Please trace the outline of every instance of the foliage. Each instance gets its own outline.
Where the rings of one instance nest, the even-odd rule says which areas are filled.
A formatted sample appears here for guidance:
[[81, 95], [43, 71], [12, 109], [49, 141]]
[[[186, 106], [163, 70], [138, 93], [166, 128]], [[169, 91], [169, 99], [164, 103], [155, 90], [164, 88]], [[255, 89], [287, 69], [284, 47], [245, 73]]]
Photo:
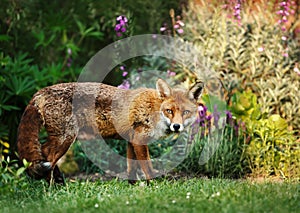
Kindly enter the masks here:
[[41, 68], [34, 64], [32, 59], [28, 58], [27, 53], [21, 53], [12, 58], [8, 56], [0, 55], [1, 70], [0, 83], [0, 88], [2, 92], [0, 95], [0, 118], [1, 128], [0, 138], [5, 137], [8, 141], [10, 143], [11, 153], [14, 153], [16, 145], [15, 144], [18, 124], [22, 115], [23, 111], [34, 93], [38, 90], [46, 86], [61, 82], [65, 79], [72, 79], [76, 74], [73, 68], [63, 71], [62, 70], [62, 63], [50, 64]]
[[215, 97], [211, 97], [206, 95], [203, 99], [209, 102], [204, 103], [208, 106], [212, 103], [218, 103], [220, 104], [213, 107], [199, 106], [199, 113], [197, 122], [192, 126], [191, 135], [193, 141], [188, 146], [187, 150], [188, 156], [180, 165], [178, 169], [191, 173], [206, 175], [210, 177], [214, 177], [239, 178], [246, 174], [249, 170], [247, 165], [245, 153], [246, 137], [244, 125], [233, 118], [231, 112], [227, 111], [227, 106]]
[[[188, 155], [184, 162], [177, 168], [183, 171], [190, 173], [205, 175], [209, 177], [230, 178], [240, 178], [244, 176], [249, 170], [245, 161], [244, 149], [245, 141], [243, 136], [236, 137], [237, 131], [234, 127], [227, 125], [219, 135], [210, 134], [212, 135], [201, 136], [201, 134], [197, 134], [194, 141], [189, 148]], [[211, 156], [207, 161], [201, 162], [201, 155], [202, 157], [206, 154]], [[242, 130], [238, 130], [240, 135], [242, 134]]]
[[23, 162], [24, 166], [22, 167], [18, 167], [17, 162], [16, 160], [10, 160], [10, 157], [6, 157], [8, 158], [1, 160], [0, 158], [0, 190], [1, 194], [7, 192], [13, 192], [18, 188], [23, 188], [27, 186], [27, 184], [25, 180], [27, 176], [23, 176], [26, 169], [30, 165], [24, 158]]
[[15, 55], [20, 52], [27, 52], [29, 57], [34, 59], [35, 63], [42, 66], [52, 63], [61, 63], [63, 60], [63, 67], [67, 67], [68, 49], [72, 50], [72, 59], [74, 63], [80, 66], [84, 66], [91, 57], [99, 50], [112, 42], [115, 38], [114, 29], [115, 19], [121, 15], [128, 15], [135, 18], [131, 23], [136, 25], [135, 30], [135, 34], [152, 33], [157, 32], [161, 23], [167, 15], [169, 8], [173, 8], [180, 9], [177, 1], [162, 1], [158, 0], [150, 1], [137, 0], [120, 1], [116, 0], [104, 1], [85, 0], [49, 1], [30, 0], [26, 1], [16, 1], [4, 0], [0, 9], [0, 23], [1, 27], [0, 34], [1, 50], [7, 55]]
[[261, 113], [260, 107], [257, 103], [257, 98], [252, 92], [248, 91], [242, 93], [238, 92], [232, 97], [231, 108], [233, 115], [239, 119], [242, 119], [246, 126], [247, 132], [251, 140], [245, 150], [248, 160], [249, 167], [254, 175], [263, 175], [267, 176], [273, 174], [283, 176], [284, 178], [293, 176], [296, 177], [300, 175], [300, 161], [298, 157], [299, 155], [300, 145], [293, 134], [293, 132], [288, 129], [288, 124], [285, 119], [281, 118], [278, 114], [269, 115]]
[[[246, 3], [248, 1], [242, 1], [242, 6], [239, 12], [241, 17], [238, 23], [228, 17], [232, 17], [232, 11], [224, 9], [221, 4], [209, 4], [201, 0], [201, 6], [194, 4], [189, 4], [188, 10], [184, 11], [185, 31], [183, 38], [194, 43], [202, 54], [201, 59], [206, 68], [216, 72], [222, 80], [227, 90], [225, 99], [229, 99], [236, 89], [241, 90], [245, 90], [249, 88], [256, 94], [262, 110], [270, 115], [275, 113], [280, 115], [287, 120], [289, 124], [297, 131], [300, 129], [300, 116], [299, 100], [298, 88], [300, 88], [299, 66], [299, 57], [300, 53], [299, 42], [293, 33], [294, 28], [292, 27], [283, 32], [280, 26], [275, 24], [279, 18], [277, 14], [271, 10], [272, 6], [265, 3], [257, 4], [255, 11], [251, 10], [251, 6]], [[261, 8], [265, 4], [265, 8]]]

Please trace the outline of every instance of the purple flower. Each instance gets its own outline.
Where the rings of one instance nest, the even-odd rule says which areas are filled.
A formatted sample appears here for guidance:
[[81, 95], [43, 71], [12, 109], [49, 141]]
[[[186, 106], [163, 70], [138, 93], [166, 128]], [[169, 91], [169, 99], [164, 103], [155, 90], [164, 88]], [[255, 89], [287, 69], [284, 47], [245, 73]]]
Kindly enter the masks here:
[[129, 89], [130, 87], [130, 82], [128, 80], [124, 80], [122, 84], [118, 86], [118, 88], [123, 89]]
[[115, 26], [116, 35], [119, 37], [123, 35], [121, 34], [127, 31], [126, 27], [128, 26], [128, 18], [127, 20], [126, 16], [120, 15], [122, 16], [118, 16], [116, 19], [117, 23]]
[[121, 27], [120, 23], [119, 25], [118, 23], [115, 27], [115, 31], [119, 31]]
[[205, 116], [206, 114], [206, 112], [204, 106], [200, 105], [199, 107], [198, 105], [198, 111], [199, 115], [201, 118]]
[[232, 114], [230, 111], [226, 110], [225, 112], [226, 116], [226, 123], [230, 125], [231, 126], [235, 125], [234, 124], [234, 122]]
[[176, 73], [169, 70], [167, 70], [168, 77], [169, 76], [175, 76], [176, 74]]
[[280, 19], [278, 20], [278, 24], [281, 25], [281, 29], [284, 33], [286, 30], [285, 22], [286, 23], [287, 23], [289, 18], [288, 16], [291, 14], [294, 14], [295, 2], [295, 1], [288, 0], [284, 0], [280, 2], [279, 1], [279, 5], [278, 3], [279, 10], [275, 13], [279, 15]]
[[122, 74], [123, 77], [127, 76], [128, 72], [124, 71]]

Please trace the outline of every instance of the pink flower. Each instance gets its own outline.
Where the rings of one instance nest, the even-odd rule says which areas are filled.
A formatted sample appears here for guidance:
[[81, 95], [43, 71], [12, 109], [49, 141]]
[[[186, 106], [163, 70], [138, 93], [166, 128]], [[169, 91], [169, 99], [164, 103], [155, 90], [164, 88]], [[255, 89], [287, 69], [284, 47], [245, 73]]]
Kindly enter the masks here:
[[177, 32], [180, 34], [184, 33], [184, 30], [180, 28], [181, 29], [177, 29]]
[[118, 86], [118, 88], [123, 89], [129, 89], [130, 88], [130, 84], [129, 81], [125, 80], [125, 82], [124, 80], [122, 84]]
[[177, 24], [175, 24], [174, 27], [174, 29], [178, 29], [180, 26]]
[[169, 76], [175, 76], [176, 74], [176, 73], [169, 70], [167, 70], [168, 77]]
[[177, 20], [176, 23], [183, 27], [185, 25], [181, 20]]
[[124, 71], [122, 74], [123, 77], [127, 76], [128, 72]]

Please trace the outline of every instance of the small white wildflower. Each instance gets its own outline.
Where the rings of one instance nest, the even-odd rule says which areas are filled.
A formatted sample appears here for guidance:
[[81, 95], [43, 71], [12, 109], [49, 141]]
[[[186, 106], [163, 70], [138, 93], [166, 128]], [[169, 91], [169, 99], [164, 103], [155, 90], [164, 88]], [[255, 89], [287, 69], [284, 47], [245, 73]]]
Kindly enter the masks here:
[[126, 201], [126, 205], [129, 205], [129, 201]]
[[212, 194], [211, 197], [215, 197], [220, 196], [220, 192], [219, 192]]
[[263, 52], [264, 50], [264, 48], [263, 47], [258, 47], [257, 49], [259, 52]]
[[189, 192], [187, 192], [187, 196], [190, 196], [192, 194]]
[[154, 187], [157, 189], [160, 187], [156, 186]]
[[296, 67], [292, 70], [295, 72], [299, 75], [300, 73], [300, 71], [298, 67]]
[[172, 200], [172, 203], [175, 204], [176, 202], [176, 200]]
[[188, 195], [187, 194], [186, 199], [189, 199], [191, 197]]
[[93, 206], [96, 208], [100, 207], [99, 206], [99, 204], [97, 203]]

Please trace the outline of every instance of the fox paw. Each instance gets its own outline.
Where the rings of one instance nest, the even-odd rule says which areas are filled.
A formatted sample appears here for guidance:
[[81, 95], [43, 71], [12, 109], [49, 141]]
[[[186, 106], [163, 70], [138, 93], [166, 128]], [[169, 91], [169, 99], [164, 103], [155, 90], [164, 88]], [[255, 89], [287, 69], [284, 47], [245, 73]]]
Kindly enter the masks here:
[[137, 180], [128, 180], [128, 183], [131, 185], [135, 185], [137, 182]]
[[57, 165], [56, 165], [53, 170], [54, 171], [50, 172], [46, 178], [46, 179], [49, 184], [53, 183], [61, 185], [65, 185], [65, 179], [63, 174], [59, 169]]
[[28, 168], [28, 172], [27, 172], [29, 176], [34, 178], [37, 179], [41, 179], [47, 176], [47, 175], [51, 170], [51, 163], [47, 161], [35, 161], [37, 162], [33, 162], [31, 167]]

